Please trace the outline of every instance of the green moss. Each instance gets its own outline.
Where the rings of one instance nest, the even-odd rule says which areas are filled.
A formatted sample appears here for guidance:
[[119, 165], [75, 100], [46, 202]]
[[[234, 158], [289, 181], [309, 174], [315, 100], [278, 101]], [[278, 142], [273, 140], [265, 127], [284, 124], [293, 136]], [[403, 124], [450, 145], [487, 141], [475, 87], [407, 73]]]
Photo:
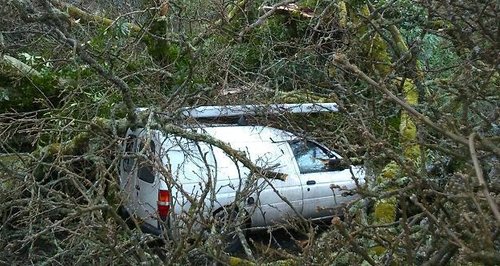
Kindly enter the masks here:
[[377, 202], [375, 205], [374, 215], [374, 219], [375, 223], [379, 224], [383, 224], [390, 223], [394, 222], [396, 217], [396, 209], [397, 201], [395, 197], [392, 197], [387, 199], [383, 199]]
[[411, 144], [413, 145], [408, 145], [408, 146], [404, 148], [404, 155], [407, 161], [411, 161], [411, 162], [415, 163], [419, 162], [421, 153], [420, 145], [416, 144]]
[[[375, 224], [381, 224], [390, 223], [395, 220], [397, 201], [396, 197], [392, 197], [384, 199], [378, 200], [375, 204], [373, 218]], [[380, 184], [384, 183], [387, 181], [394, 180], [401, 177], [401, 170], [399, 165], [392, 161], [385, 166], [381, 173], [377, 178], [377, 183]]]
[[346, 4], [344, 1], [339, 1], [339, 2], [337, 6], [339, 21], [339, 25], [341, 28], [345, 28], [347, 25], [347, 18], [348, 14]]
[[45, 147], [45, 153], [49, 155], [54, 155], [60, 152], [61, 150], [61, 144], [59, 143], [53, 143]]
[[84, 152], [85, 148], [89, 145], [90, 135], [88, 132], [82, 132], [77, 135], [65, 145], [64, 145], [63, 149], [63, 153], [66, 154], [80, 154]]
[[414, 105], [418, 104], [418, 95], [419, 97], [418, 91], [412, 79], [406, 79], [403, 85], [403, 90], [405, 97], [406, 102], [410, 104], [410, 105]]
[[[421, 152], [420, 147], [417, 143], [417, 127], [412, 118], [406, 111], [402, 111], [401, 115], [400, 130], [400, 139], [401, 145], [403, 149], [403, 153], [407, 161], [417, 162], [419, 161]], [[403, 85], [403, 90], [405, 97], [406, 102], [411, 105], [414, 105], [418, 104], [418, 91], [412, 79], [406, 79]]]
[[369, 52], [369, 56], [372, 60], [372, 64], [374, 69], [379, 76], [384, 76], [388, 75], [391, 71], [391, 57], [387, 50], [387, 45], [381, 37], [376, 33], [371, 40], [370, 46], [368, 50]]
[[34, 155], [39, 157], [48, 156], [52, 156], [58, 154], [64, 154], [69, 155], [82, 154], [85, 150], [88, 145], [89, 145], [90, 135], [88, 132], [83, 132], [78, 134], [70, 140], [66, 142], [62, 143], [52, 143], [42, 148], [40, 148], [34, 152]]
[[415, 124], [410, 117], [407, 112], [402, 112], [401, 115], [400, 127], [400, 131], [401, 143], [403, 144], [407, 144], [416, 140], [417, 134], [417, 128]]
[[227, 262], [228, 265], [235, 266], [249, 266], [254, 265], [256, 264], [252, 262], [247, 260], [231, 256]]
[[368, 58], [368, 62], [362, 63], [371, 71], [383, 77], [387, 75], [391, 72], [391, 56], [388, 51], [388, 46], [378, 33], [372, 33], [366, 25], [361, 17], [357, 16], [359, 12], [363, 17], [370, 17], [370, 12], [368, 6], [364, 4], [360, 6], [353, 6], [357, 10], [349, 10], [350, 18], [354, 27], [355, 32], [354, 33], [359, 42], [359, 46], [361, 47], [362, 51]]
[[381, 246], [375, 246], [370, 249], [370, 251], [372, 254], [380, 256], [380, 255], [385, 254], [383, 253], [387, 250], [383, 247]]
[[267, 263], [264, 265], [269, 266], [293, 266], [300, 265], [297, 261], [290, 259], [286, 259], [288, 260], [281, 260], [273, 262]]
[[377, 178], [377, 183], [379, 183], [379, 184], [387, 180], [392, 180], [396, 178], [400, 175], [400, 167], [393, 161], [392, 161], [386, 165], [383, 169], [381, 173]]
[[311, 102], [322, 103], [328, 102], [329, 99], [324, 97], [313, 94], [306, 91], [299, 91], [295, 90], [293, 91], [285, 92], [279, 91], [277, 95], [274, 98], [272, 102], [293, 103], [307, 103]]

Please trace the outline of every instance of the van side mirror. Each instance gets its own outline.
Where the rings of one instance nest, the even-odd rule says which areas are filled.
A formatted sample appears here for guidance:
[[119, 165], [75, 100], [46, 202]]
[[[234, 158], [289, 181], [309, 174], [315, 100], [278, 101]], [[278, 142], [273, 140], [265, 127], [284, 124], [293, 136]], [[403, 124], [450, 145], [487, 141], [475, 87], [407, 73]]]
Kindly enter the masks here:
[[337, 158], [331, 158], [333, 159], [329, 159], [328, 164], [327, 166], [329, 170], [337, 171], [341, 171], [349, 168], [349, 165], [345, 160]]

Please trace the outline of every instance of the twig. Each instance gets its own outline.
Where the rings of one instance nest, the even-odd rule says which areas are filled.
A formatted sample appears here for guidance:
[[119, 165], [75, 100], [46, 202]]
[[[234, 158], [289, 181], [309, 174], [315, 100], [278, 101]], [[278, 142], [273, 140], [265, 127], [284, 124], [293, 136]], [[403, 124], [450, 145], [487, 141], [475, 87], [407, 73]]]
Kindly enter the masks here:
[[354, 241], [351, 236], [342, 223], [340, 219], [341, 218], [336, 217], [332, 219], [332, 223], [339, 231], [342, 236], [346, 238], [346, 239], [353, 249], [353, 251], [362, 256], [364, 260], [370, 264], [371, 265], [377, 265], [377, 263], [369, 256], [368, 252], [360, 247], [359, 244]]
[[498, 209], [497, 205], [491, 196], [486, 182], [484, 178], [483, 174], [475, 149], [475, 144], [474, 140], [476, 136], [476, 133], [472, 133], [469, 137], [469, 147], [470, 153], [474, 166], [476, 173], [477, 178], [482, 189], [483, 193], [486, 198], [491, 210], [492, 211], [494, 216], [497, 221], [497, 226], [500, 222], [500, 213]]
[[463, 243], [454, 232], [447, 227], [443, 226], [442, 226], [437, 217], [430, 212], [423, 204], [418, 201], [416, 196], [412, 195], [410, 198], [411, 201], [423, 211], [428, 218], [447, 233], [447, 235], [451, 237], [455, 243], [454, 244], [459, 246], [465, 249], [470, 250], [470, 249], [463, 244]]
[[458, 250], [458, 248], [454, 243], [450, 242], [449, 241], [446, 245], [436, 252], [434, 256], [433, 256], [426, 262], [422, 265], [425, 266], [442, 265], [446, 265], [449, 260], [454, 253]]

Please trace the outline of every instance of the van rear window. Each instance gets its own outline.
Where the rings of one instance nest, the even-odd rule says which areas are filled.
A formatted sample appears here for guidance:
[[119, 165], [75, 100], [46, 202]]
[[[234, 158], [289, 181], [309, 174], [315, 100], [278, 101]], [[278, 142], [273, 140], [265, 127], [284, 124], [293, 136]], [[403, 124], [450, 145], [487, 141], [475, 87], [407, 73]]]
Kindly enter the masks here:
[[126, 172], [131, 172], [135, 163], [135, 160], [133, 156], [135, 151], [135, 148], [136, 136], [131, 134], [127, 137], [125, 145], [125, 153], [126, 157], [123, 161], [123, 170]]
[[[140, 180], [150, 183], [153, 183], [155, 179], [155, 174], [153, 165], [155, 153], [155, 144], [152, 140], [150, 143], [150, 151], [146, 151], [148, 159], [141, 158], [139, 161], [138, 176]], [[141, 142], [140, 149], [141, 152], [144, 148], [144, 146]]]

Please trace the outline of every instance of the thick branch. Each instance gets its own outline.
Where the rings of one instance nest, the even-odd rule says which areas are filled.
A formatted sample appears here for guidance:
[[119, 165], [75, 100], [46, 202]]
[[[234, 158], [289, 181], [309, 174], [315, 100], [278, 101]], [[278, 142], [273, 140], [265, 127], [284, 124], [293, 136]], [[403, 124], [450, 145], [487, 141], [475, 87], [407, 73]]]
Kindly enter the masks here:
[[166, 124], [161, 127], [165, 133], [169, 133], [183, 137], [192, 140], [197, 141], [204, 142], [217, 147], [224, 151], [224, 153], [240, 162], [253, 173], [255, 173], [265, 177], [266, 178], [272, 178], [276, 179], [285, 180], [286, 176], [285, 174], [275, 172], [264, 169], [255, 165], [249, 158], [239, 151], [234, 149], [227, 144], [220, 140], [214, 138], [208, 135], [188, 131], [180, 127], [176, 126], [172, 124]]
[[[86, 22], [95, 22], [104, 26], [112, 26], [115, 22], [116, 24], [116, 20], [112, 20], [107, 18], [91, 14], [84, 11], [70, 4], [62, 2], [58, 3], [62, 9], [63, 7], [71, 17], [75, 19], [81, 19]], [[141, 27], [135, 24], [131, 23], [126, 23], [127, 27], [129, 28], [131, 32], [139, 32], [141, 31]]]
[[37, 78], [41, 77], [41, 74], [36, 70], [30, 66], [11, 56], [8, 55], [4, 55], [0, 57], [0, 65], [5, 65], [9, 68], [15, 70], [13, 71], [18, 72], [14, 74], [21, 76], [26, 77], [32, 77], [30, 78], [37, 77]]

